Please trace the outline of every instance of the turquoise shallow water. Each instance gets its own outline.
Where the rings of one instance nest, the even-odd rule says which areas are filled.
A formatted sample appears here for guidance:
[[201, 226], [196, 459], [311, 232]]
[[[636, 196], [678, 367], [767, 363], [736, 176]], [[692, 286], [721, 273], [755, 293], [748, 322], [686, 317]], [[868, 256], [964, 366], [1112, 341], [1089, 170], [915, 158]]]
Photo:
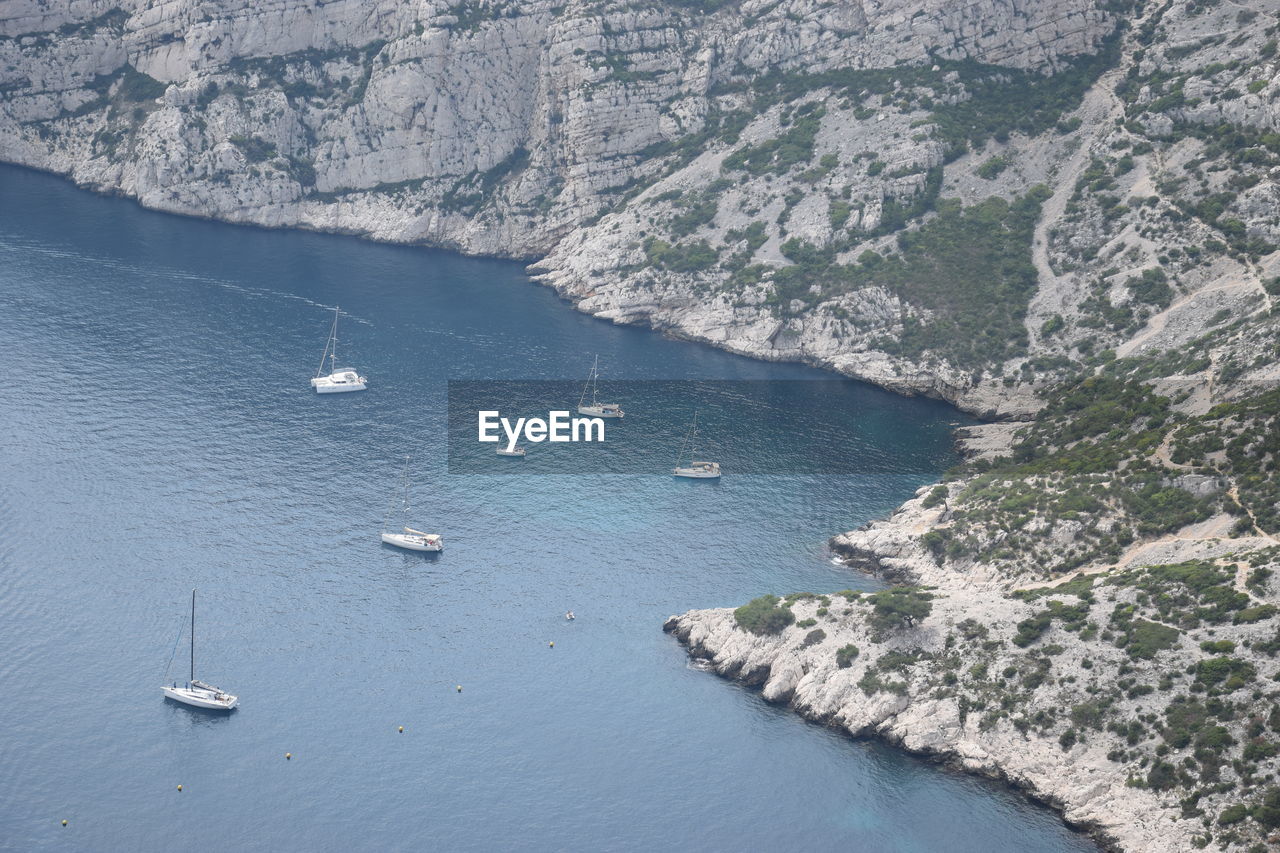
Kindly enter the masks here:
[[[831, 590], [871, 584], [828, 562], [824, 539], [888, 510], [951, 463], [951, 408], [842, 382], [830, 404], [854, 413], [835, 440], [871, 461], [865, 474], [728, 477], [719, 484], [677, 482], [661, 475], [491, 476], [448, 474], [445, 464], [446, 379], [573, 379], [596, 351], [618, 379], [810, 380], [827, 376], [798, 366], [762, 364], [575, 314], [513, 264], [323, 236], [239, 228], [150, 214], [125, 201], [88, 196], [49, 176], [0, 167], [0, 553], [0, 848], [8, 850], [174, 850], [214, 844], [229, 850], [640, 850], [672, 845], [694, 850], [1056, 851], [1093, 849], [1050, 814], [1009, 791], [807, 723], [744, 689], [688, 667], [685, 653], [659, 629], [666, 615], [694, 607], [734, 605], [765, 591]], [[165, 703], [158, 692], [193, 587], [201, 589], [199, 674], [242, 695], [242, 709], [224, 718]], [[378, 546], [377, 532], [407, 451], [415, 453], [415, 519], [447, 539], [438, 559]], [[320, 398], [307, 388], [336, 302], [344, 307], [343, 352], [371, 378], [369, 392]], [[823, 453], [831, 435], [776, 434], [778, 453]]]

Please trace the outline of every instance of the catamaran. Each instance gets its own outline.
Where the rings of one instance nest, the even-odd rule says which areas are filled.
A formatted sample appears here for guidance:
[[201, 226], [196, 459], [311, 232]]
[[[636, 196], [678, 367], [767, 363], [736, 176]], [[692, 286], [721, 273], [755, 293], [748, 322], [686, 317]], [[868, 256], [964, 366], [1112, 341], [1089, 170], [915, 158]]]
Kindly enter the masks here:
[[193, 589], [191, 611], [190, 678], [185, 687], [179, 687], [176, 682], [169, 686], [162, 686], [164, 697], [195, 707], [213, 710], [232, 710], [238, 705], [238, 697], [227, 693], [216, 687], [196, 679], [194, 673], [195, 603], [196, 591]]
[[[388, 532], [387, 527], [390, 519], [391, 509], [389, 505], [387, 519], [384, 523], [380, 538], [383, 543], [408, 550], [432, 552], [439, 552], [443, 550], [443, 537], [437, 534], [428, 534], [404, 525], [402, 532]], [[406, 462], [403, 479], [402, 514], [406, 519], [409, 511], [409, 478], [408, 474], [410, 457], [406, 457]]]
[[[695, 410], [691, 426], [682, 444], [672, 471], [673, 476], [694, 479], [717, 479], [721, 477], [720, 464], [716, 462], [695, 460], [694, 456], [697, 437], [697, 414]], [[686, 447], [689, 452], [690, 460], [687, 466], [681, 466], [682, 461]]]
[[[335, 306], [335, 314], [329, 337], [316, 375], [311, 381], [311, 385], [317, 393], [333, 393], [365, 390], [367, 380], [352, 367], [337, 368], [336, 355], [337, 327], [340, 310]], [[324, 375], [325, 359], [329, 360], [330, 373]]]
[[[623, 418], [625, 413], [621, 409], [619, 405], [614, 403], [599, 403], [597, 397], [597, 387], [599, 372], [597, 355], [581, 396], [577, 409], [579, 414], [593, 417], [606, 418]], [[586, 399], [589, 391], [591, 398], [591, 403], [587, 406]]]

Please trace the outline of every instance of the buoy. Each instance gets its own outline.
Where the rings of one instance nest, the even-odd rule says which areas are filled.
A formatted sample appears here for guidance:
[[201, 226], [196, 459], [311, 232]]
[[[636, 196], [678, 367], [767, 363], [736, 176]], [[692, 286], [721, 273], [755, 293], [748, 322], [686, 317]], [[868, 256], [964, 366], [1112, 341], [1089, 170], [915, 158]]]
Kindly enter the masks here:
[[178, 786], [177, 784], [177, 789], [180, 793], [183, 789], [183, 786], [180, 784]]
[[456, 689], [458, 693], [461, 693], [462, 691], [462, 687], [461, 685], [457, 685]]
[[286, 751], [285, 756], [286, 760], [290, 760], [291, 758], [291, 753]]
[[403, 733], [404, 729], [404, 727], [399, 725], [398, 730], [401, 733]]
[[61, 822], [61, 825], [65, 827], [66, 826], [68, 825], [68, 821], [64, 818]]
[[549, 647], [552, 648], [554, 648], [554, 641], [550, 641], [549, 643]]

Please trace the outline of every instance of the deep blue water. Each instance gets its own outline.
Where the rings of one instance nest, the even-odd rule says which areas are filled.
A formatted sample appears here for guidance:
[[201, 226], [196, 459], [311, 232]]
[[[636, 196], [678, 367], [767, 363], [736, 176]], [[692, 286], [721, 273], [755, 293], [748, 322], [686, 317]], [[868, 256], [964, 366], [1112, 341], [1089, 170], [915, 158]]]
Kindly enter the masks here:
[[[733, 684], [689, 668], [683, 650], [659, 629], [665, 616], [693, 607], [734, 605], [760, 593], [870, 585], [829, 562], [824, 539], [888, 510], [951, 463], [951, 408], [844, 382], [830, 403], [859, 414], [841, 442], [876, 462], [864, 476], [730, 476], [717, 485], [638, 475], [506, 476], [449, 475], [443, 459], [446, 379], [574, 379], [597, 352], [616, 379], [829, 379], [799, 366], [765, 364], [581, 316], [526, 279], [519, 265], [325, 236], [240, 228], [151, 214], [126, 201], [89, 196], [52, 177], [0, 167], [0, 765], [0, 847], [9, 850], [401, 850], [444, 849], [1004, 851], [1093, 849], [1050, 814], [1006, 790], [813, 725]], [[167, 704], [158, 692], [194, 586], [200, 589], [198, 673], [242, 696], [242, 708], [226, 718]], [[439, 559], [382, 548], [376, 536], [406, 452], [415, 454], [414, 521], [447, 537]], [[317, 398], [308, 388], [335, 303], [343, 307], [342, 356], [370, 375], [371, 391]], [[780, 432], [771, 439], [790, 452], [829, 452], [831, 437]], [[172, 675], [183, 677], [184, 649], [180, 645]]]

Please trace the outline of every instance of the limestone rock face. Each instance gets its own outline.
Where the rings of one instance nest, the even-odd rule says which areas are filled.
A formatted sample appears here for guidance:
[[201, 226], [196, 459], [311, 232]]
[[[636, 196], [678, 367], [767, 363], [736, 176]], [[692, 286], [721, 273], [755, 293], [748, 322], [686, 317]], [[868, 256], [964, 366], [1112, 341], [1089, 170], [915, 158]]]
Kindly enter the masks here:
[[[924, 61], [928, 54], [1049, 70], [1071, 55], [1091, 50], [1111, 23], [1093, 3], [1077, 0], [1050, 13], [999, 0], [958, 7], [942, 2], [892, 2], [869, 10], [859, 3], [753, 3], [703, 16], [676, 5], [554, 4], [540, 0], [500, 4], [345, 0], [316, 4], [288, 0], [148, 3], [14, 0], [0, 11], [0, 157], [69, 175], [82, 184], [132, 195], [156, 209], [271, 225], [294, 225], [515, 257], [537, 255], [612, 202], [610, 194], [646, 173], [649, 148], [696, 133], [710, 105], [712, 86], [734, 75], [776, 68], [800, 71]], [[160, 82], [138, 87], [133, 70]]]
[[[953, 698], [932, 699], [938, 684], [929, 673], [909, 668], [903, 676], [901, 695], [882, 691], [869, 693], [858, 686], [873, 661], [895, 647], [908, 647], [941, 654], [948, 631], [965, 618], [989, 616], [1006, 621], [1023, 617], [1026, 606], [1006, 600], [993, 605], [989, 599], [951, 594], [942, 606], [946, 610], [915, 630], [910, 637], [886, 645], [872, 640], [860, 619], [822, 619], [827, 639], [806, 649], [797, 641], [806, 631], [792, 628], [777, 637], [757, 637], [738, 628], [731, 609], [692, 611], [669, 619], [665, 628], [689, 648], [690, 654], [711, 661], [718, 673], [732, 677], [742, 672], [756, 672], [766, 701], [787, 702], [809, 718], [831, 722], [855, 735], [878, 735], [911, 751], [944, 758], [967, 770], [1007, 780], [1060, 808], [1068, 821], [1091, 828], [1099, 836], [1128, 851], [1192, 850], [1190, 821], [1175, 823], [1159, 818], [1164, 810], [1177, 805], [1148, 790], [1128, 786], [1100, 743], [1063, 749], [1055, 739], [1028, 737], [1010, 726], [984, 727], [975, 711], [965, 713]], [[835, 650], [851, 642], [862, 651], [851, 666], [842, 670], [835, 664]], [[797, 605], [797, 615], [809, 615]]]
[[[1210, 170], [1196, 187], [1180, 173], [1202, 161], [1209, 129], [1227, 121], [1257, 135], [1235, 145], [1266, 148], [1280, 118], [1272, 96], [1277, 68], [1269, 11], [1188, 2], [1127, 8], [1101, 0], [1054, 2], [907, 0], [716, 4], [465, 0], [335, 0], [327, 2], [220, 0], [12, 0], [0, 7], [0, 159], [64, 174], [86, 187], [131, 196], [150, 208], [237, 222], [308, 228], [538, 261], [533, 272], [586, 311], [770, 360], [800, 360], [901, 391], [941, 397], [978, 414], [1025, 419], [1040, 406], [1033, 390], [1104, 347], [1123, 355], [1195, 340], [1217, 315], [1255, 312], [1270, 264], [1256, 261], [1280, 240], [1278, 173], [1257, 156], [1236, 164], [1259, 175]], [[897, 255], [953, 201], [970, 209], [990, 198], [1015, 203], [1042, 185], [1050, 195], [1034, 236], [1032, 293], [1006, 256], [982, 261], [1001, 281], [965, 299], [1008, 316], [998, 331], [955, 322], [954, 282], [876, 276], [872, 262]], [[1158, 313], [1132, 295], [1129, 278], [1172, 263], [1161, 251], [1172, 242], [1201, 248], [1171, 286], [1178, 299]], [[1120, 160], [1111, 187], [1093, 174]], [[1107, 305], [1094, 292], [1100, 277], [1109, 289]]]

